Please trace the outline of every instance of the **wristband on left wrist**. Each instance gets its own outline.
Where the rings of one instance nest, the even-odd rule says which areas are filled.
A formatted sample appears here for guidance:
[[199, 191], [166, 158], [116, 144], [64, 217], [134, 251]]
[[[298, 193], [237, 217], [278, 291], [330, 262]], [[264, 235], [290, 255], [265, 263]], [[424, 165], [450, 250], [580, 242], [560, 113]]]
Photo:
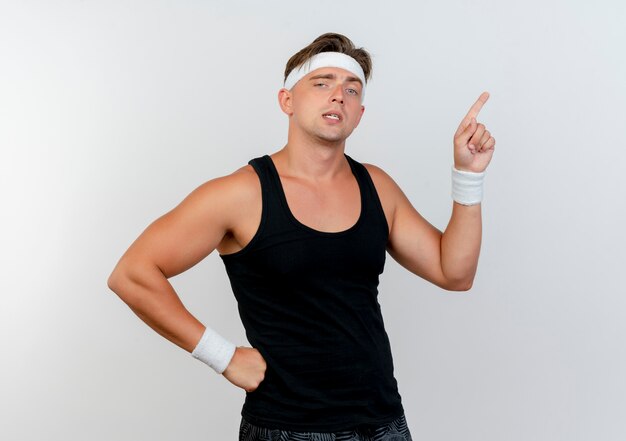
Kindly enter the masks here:
[[476, 205], [482, 202], [483, 196], [483, 185], [485, 173], [484, 171], [479, 173], [461, 170], [459, 170], [454, 165], [452, 168], [452, 197], [455, 202], [464, 205]]

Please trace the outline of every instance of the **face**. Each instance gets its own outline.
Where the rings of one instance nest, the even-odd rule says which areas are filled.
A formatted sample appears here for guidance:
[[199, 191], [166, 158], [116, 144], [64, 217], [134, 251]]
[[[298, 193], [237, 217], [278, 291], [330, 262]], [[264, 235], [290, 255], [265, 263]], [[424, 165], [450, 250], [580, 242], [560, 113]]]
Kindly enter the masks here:
[[290, 118], [290, 130], [313, 138], [322, 142], [343, 142], [359, 124], [364, 108], [361, 104], [362, 85], [355, 75], [345, 69], [330, 67], [325, 67], [314, 70], [301, 79], [290, 91], [283, 89], [279, 92], [279, 101], [282, 109]]

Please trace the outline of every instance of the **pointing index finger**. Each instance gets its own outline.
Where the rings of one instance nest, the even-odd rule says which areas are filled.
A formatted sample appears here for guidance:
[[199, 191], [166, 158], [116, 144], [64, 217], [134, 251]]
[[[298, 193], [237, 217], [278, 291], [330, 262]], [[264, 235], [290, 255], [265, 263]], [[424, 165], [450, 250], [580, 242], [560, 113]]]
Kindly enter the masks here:
[[476, 102], [472, 106], [467, 114], [462, 120], [455, 134], [455, 139], [461, 133], [470, 125], [472, 118], [476, 118], [476, 117], [490, 96], [486, 91], [481, 94]]
[[478, 114], [490, 96], [488, 92], [484, 91], [480, 96], [477, 101], [473, 104], [468, 113], [465, 119], [469, 121], [471, 118], [475, 118]]

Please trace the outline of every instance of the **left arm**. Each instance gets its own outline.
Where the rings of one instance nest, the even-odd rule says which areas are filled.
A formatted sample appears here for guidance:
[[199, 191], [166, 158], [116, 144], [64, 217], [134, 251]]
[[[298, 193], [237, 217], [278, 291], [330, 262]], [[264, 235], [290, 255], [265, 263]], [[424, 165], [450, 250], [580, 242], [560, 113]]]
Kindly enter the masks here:
[[[415, 274], [446, 290], [462, 291], [469, 290], [472, 286], [477, 267], [482, 235], [481, 204], [471, 205], [462, 205], [454, 201], [452, 214], [444, 234], [426, 221], [411, 204], [396, 183], [381, 169], [368, 164], [368, 169], [375, 183], [389, 223], [389, 236], [388, 253], [401, 265]], [[485, 91], [470, 110], [461, 123], [454, 137], [454, 160], [456, 169], [471, 172], [483, 172], [489, 163], [493, 154], [495, 141], [483, 124], [477, 124], [475, 118], [489, 96]]]
[[481, 239], [481, 220], [480, 205], [472, 206], [463, 206], [454, 202], [452, 215], [444, 234], [420, 215], [394, 180], [381, 169], [370, 164], [366, 164], [379, 195], [389, 226], [388, 252], [400, 265], [420, 277], [446, 290], [463, 291], [470, 289], [476, 271]]

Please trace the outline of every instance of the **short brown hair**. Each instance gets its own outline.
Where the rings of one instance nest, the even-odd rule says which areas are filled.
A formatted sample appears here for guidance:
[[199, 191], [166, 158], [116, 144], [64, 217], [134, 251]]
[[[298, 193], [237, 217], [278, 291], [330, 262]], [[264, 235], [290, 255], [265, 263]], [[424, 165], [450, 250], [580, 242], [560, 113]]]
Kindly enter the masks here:
[[364, 48], [356, 48], [351, 40], [345, 36], [337, 33], [325, 33], [317, 38], [310, 44], [293, 55], [286, 64], [284, 75], [285, 81], [290, 72], [302, 65], [313, 56], [319, 53], [326, 52], [338, 52], [343, 53], [355, 59], [362, 68], [367, 82], [371, 76], [372, 70], [372, 63], [370, 55]]

